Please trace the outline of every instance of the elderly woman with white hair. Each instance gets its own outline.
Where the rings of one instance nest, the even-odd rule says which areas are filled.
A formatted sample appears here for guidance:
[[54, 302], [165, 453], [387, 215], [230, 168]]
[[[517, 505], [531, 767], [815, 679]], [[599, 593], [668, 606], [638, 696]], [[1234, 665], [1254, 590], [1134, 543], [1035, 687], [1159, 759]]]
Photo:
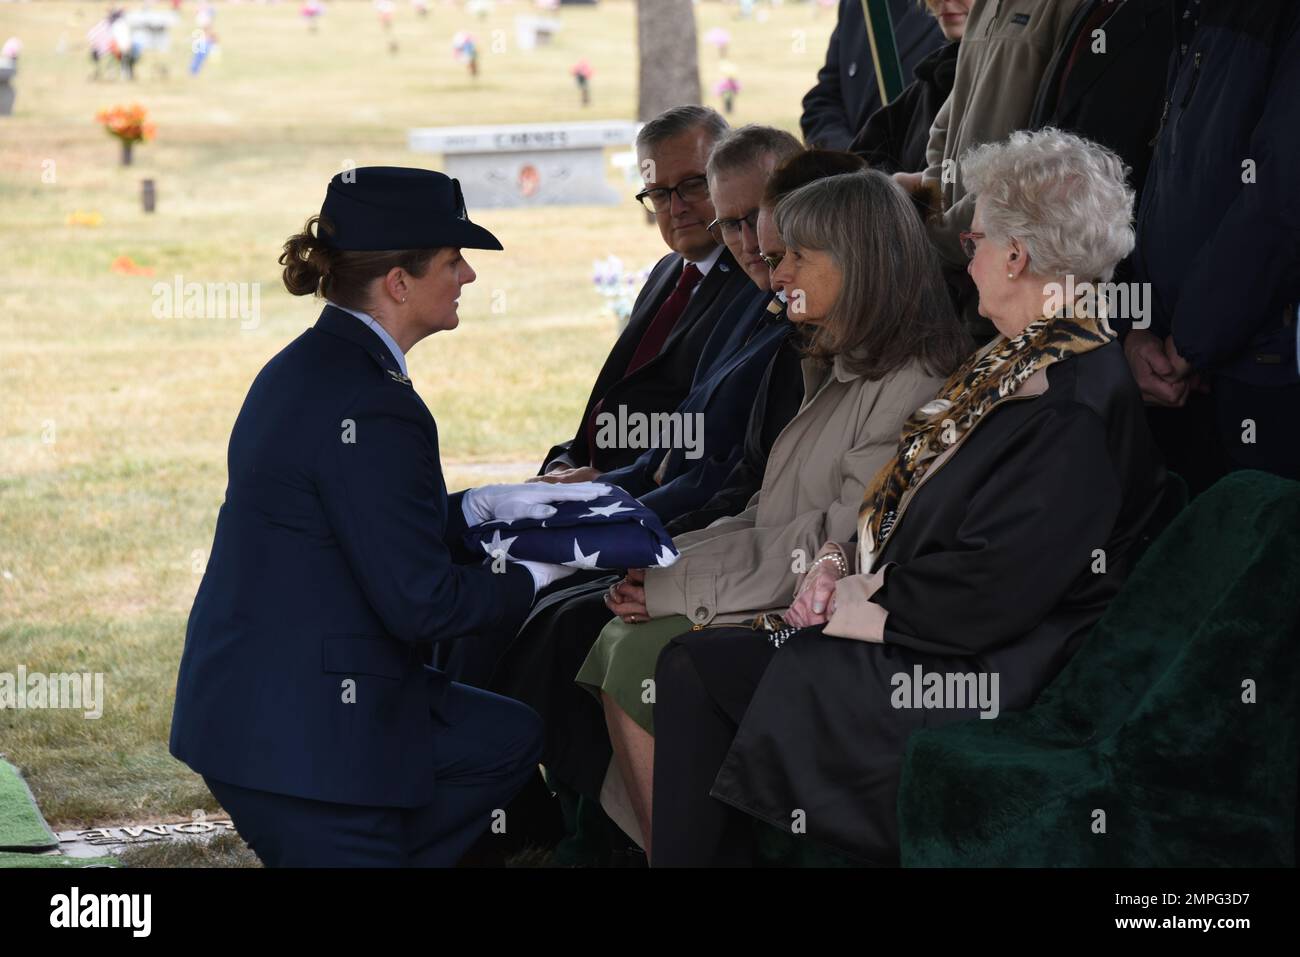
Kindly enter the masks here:
[[669, 645], [657, 662], [655, 716], [657, 747], [653, 801], [656, 866], [746, 863], [753, 855], [753, 816], [868, 863], [897, 863], [899, 853], [895, 806], [903, 753], [912, 730], [1027, 708], [1078, 648], [1126, 577], [1138, 542], [1162, 495], [1165, 473], [1150, 443], [1140, 397], [1113, 331], [1087, 302], [1061, 302], [1061, 290], [1105, 279], [1131, 248], [1133, 195], [1118, 157], [1096, 144], [1050, 129], [979, 147], [964, 157], [964, 179], [978, 196], [972, 230], [964, 238], [983, 313], [1001, 333], [967, 360], [904, 425], [896, 453], [866, 489], [855, 543], [827, 542], [801, 584], [782, 631], [769, 635], [751, 631], [688, 633]]

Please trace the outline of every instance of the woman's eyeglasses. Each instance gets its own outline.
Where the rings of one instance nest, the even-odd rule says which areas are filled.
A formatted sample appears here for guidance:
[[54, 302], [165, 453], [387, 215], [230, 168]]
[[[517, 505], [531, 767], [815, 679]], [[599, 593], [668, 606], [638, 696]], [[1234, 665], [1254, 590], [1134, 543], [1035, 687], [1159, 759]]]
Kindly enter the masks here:
[[775, 271], [783, 261], [784, 255], [782, 252], [777, 254], [763, 254], [759, 257], [766, 265], [770, 271]]
[[672, 194], [676, 193], [684, 203], [697, 202], [708, 197], [709, 193], [706, 176], [695, 176], [683, 180], [674, 187], [656, 187], [643, 190], [634, 196], [648, 211], [663, 211], [669, 209]]
[[960, 245], [968, 258], [973, 258], [977, 251], [976, 240], [984, 239], [987, 235], [983, 232], [964, 231], [959, 234]]
[[755, 230], [759, 213], [759, 209], [754, 209], [744, 216], [739, 218], [716, 219], [706, 227], [716, 241], [722, 242], [740, 235], [742, 228], [742, 224], [748, 224], [751, 230]]

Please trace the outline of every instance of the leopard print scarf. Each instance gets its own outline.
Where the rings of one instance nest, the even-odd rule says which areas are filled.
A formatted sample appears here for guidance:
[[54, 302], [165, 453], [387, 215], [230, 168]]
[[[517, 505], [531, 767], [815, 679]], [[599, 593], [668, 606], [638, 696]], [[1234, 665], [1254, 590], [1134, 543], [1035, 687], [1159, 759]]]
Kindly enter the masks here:
[[895, 458], [882, 467], [867, 490], [859, 514], [859, 572], [870, 572], [894, 528], [906, 493], [921, 481], [938, 457], [961, 444], [986, 414], [1013, 394], [1036, 372], [1054, 363], [1091, 351], [1116, 338], [1106, 319], [1082, 315], [1083, 309], [1075, 306], [1073, 318], [1062, 314], [1037, 319], [1011, 340], [1000, 336], [974, 354], [948, 378], [936, 397], [906, 419]]

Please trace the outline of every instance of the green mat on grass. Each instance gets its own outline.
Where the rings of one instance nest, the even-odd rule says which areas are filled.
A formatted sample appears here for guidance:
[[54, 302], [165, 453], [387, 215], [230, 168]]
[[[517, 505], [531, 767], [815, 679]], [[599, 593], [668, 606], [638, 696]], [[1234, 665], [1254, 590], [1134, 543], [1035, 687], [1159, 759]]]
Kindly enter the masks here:
[[25, 782], [14, 766], [0, 759], [0, 851], [37, 851], [58, 848], [58, 840], [43, 818]]
[[59, 848], [58, 839], [45, 822], [25, 781], [13, 765], [0, 759], [0, 868], [55, 868], [120, 867], [122, 863], [110, 855], [91, 858], [78, 858], [36, 853]]

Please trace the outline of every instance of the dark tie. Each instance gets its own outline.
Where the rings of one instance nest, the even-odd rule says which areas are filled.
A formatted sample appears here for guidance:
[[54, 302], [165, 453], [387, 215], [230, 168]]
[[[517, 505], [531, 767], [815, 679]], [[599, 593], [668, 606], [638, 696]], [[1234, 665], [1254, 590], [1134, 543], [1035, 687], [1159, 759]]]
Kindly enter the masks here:
[[625, 376], [630, 375], [658, 354], [684, 312], [694, 289], [703, 277], [698, 267], [691, 263], [686, 263], [673, 291], [661, 305], [645, 332], [628, 365]]
[[[658, 354], [686, 309], [693, 291], [704, 276], [694, 263], [686, 263], [672, 292], [664, 301], [649, 324], [624, 373], [624, 379]], [[595, 437], [597, 432], [596, 421], [603, 408], [603, 397], [593, 408], [586, 424], [586, 433], [591, 461], [595, 460]]]

